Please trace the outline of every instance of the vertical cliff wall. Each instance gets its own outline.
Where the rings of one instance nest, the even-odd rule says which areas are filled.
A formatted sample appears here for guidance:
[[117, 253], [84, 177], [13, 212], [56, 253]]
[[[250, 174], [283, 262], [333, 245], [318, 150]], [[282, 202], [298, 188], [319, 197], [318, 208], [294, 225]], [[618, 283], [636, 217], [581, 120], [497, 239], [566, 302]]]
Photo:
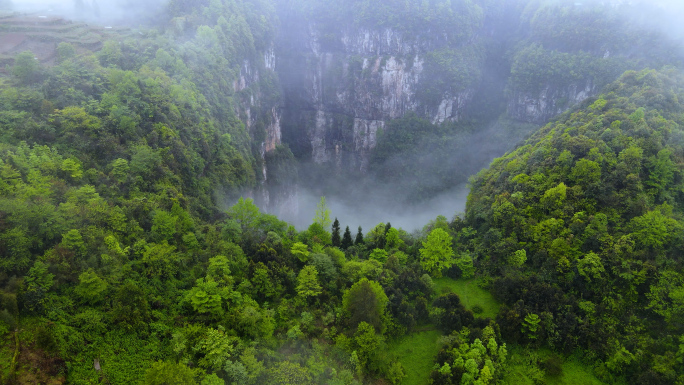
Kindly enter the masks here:
[[[282, 92], [280, 104], [257, 101], [260, 118], [251, 115], [246, 117], [250, 127], [258, 125], [261, 118], [265, 133], [261, 139], [257, 130], [250, 128], [253, 138], [262, 145], [260, 159], [282, 159], [283, 154], [265, 155], [277, 149], [280, 142], [287, 145], [299, 163], [303, 186], [318, 195], [334, 193], [351, 197], [347, 175], [364, 187], [382, 182], [395, 187], [402, 178], [413, 179], [421, 189], [432, 183], [437, 193], [467, 181], [467, 177], [507, 150], [530, 128], [527, 123], [542, 124], [594, 95], [630, 66], [638, 68], [649, 60], [623, 44], [627, 37], [646, 36], [642, 32], [628, 29], [610, 6], [585, 7], [575, 4], [469, 1], [455, 0], [443, 3], [392, 0], [382, 1], [307, 0], [300, 2], [282, 2], [278, 8], [280, 25], [272, 46], [264, 55], [264, 67], [271, 73], [275, 70]], [[419, 136], [407, 129], [406, 136], [388, 134], [394, 127], [406, 127], [404, 123], [392, 124], [393, 120], [404, 118], [407, 114], [428, 120], [433, 125]], [[269, 175], [269, 162], [264, 161], [261, 172], [266, 186], [261, 192], [267, 205], [273, 206], [274, 193], [283, 199], [281, 193], [268, 186], [275, 178]], [[436, 181], [394, 169], [391, 164], [421, 165], [421, 172]], [[254, 76], [246, 65], [243, 71], [246, 77]], [[275, 177], [279, 183], [285, 183], [285, 178]], [[297, 197], [287, 191], [284, 196]]]
[[269, 212], [285, 218], [295, 216], [298, 211], [297, 184], [297, 172], [292, 154], [287, 150], [282, 148], [282, 92], [276, 69], [276, 57], [274, 44], [270, 44], [263, 52], [259, 52], [252, 59], [244, 59], [237, 77], [233, 83], [233, 89], [239, 100], [236, 110], [252, 140], [253, 151], [255, 155], [259, 183], [252, 195], [259, 206]]
[[[388, 120], [400, 118], [411, 111], [436, 123], [459, 120], [465, 108], [472, 99], [472, 78], [459, 87], [454, 87], [450, 84], [431, 90], [434, 94], [429, 99], [420, 94], [426, 85], [426, 61], [431, 53], [445, 48], [448, 42], [438, 37], [410, 36], [391, 28], [375, 29], [347, 26], [334, 36], [323, 35], [320, 26], [310, 21], [304, 25], [292, 26], [281, 38], [277, 67], [285, 95], [285, 111], [283, 117], [283, 137], [300, 159], [310, 159], [317, 164], [329, 164], [341, 169], [363, 171], [367, 169], [370, 152], [376, 145], [378, 133], [384, 129]], [[463, 41], [455, 45], [469, 45], [471, 41]]]
[[508, 97], [507, 113], [509, 117], [521, 121], [531, 123], [544, 124], [554, 117], [564, 112], [599, 92], [600, 88], [595, 85], [593, 79], [588, 79], [567, 85], [546, 85], [539, 91], [512, 90]]

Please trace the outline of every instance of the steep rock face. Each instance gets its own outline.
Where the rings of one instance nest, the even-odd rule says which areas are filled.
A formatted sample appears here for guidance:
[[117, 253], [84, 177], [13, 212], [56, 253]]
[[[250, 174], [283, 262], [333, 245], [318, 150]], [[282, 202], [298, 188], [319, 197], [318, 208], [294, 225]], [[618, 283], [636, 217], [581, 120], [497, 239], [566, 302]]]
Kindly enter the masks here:
[[[262, 90], [260, 82], [265, 75], [275, 76], [275, 55], [274, 48], [270, 47], [267, 51], [263, 53], [263, 63], [254, 63], [253, 60], [245, 59], [240, 69], [239, 77], [234, 81], [233, 86], [234, 92], [240, 96], [240, 101], [237, 113], [242, 119], [251, 135], [254, 136], [252, 129], [256, 126], [260, 119], [265, 118], [268, 123], [267, 134], [269, 138], [269, 144], [275, 148], [275, 145], [280, 144], [280, 125], [279, 100], [274, 101], [270, 100], [264, 100], [272, 97], [267, 90]], [[271, 114], [266, 113], [262, 113], [268, 110]], [[261, 113], [266, 116], [260, 116]]]
[[[282, 102], [277, 89], [265, 87], [278, 78], [275, 72], [276, 62], [275, 48], [271, 46], [264, 52], [258, 55], [256, 60], [245, 59], [240, 69], [240, 73], [233, 85], [235, 93], [241, 97], [237, 112], [251, 137], [258, 147], [261, 180], [259, 186], [252, 194], [258, 204], [266, 210], [282, 217], [287, 217], [298, 213], [298, 205], [296, 181], [284, 184], [280, 184], [277, 190], [271, 188], [269, 179], [273, 177], [273, 172], [270, 172], [266, 159], [269, 153], [274, 152], [282, 142], [281, 117]], [[259, 62], [262, 57], [264, 62]]]
[[426, 76], [424, 68], [425, 54], [444, 45], [437, 39], [407, 38], [401, 33], [391, 29], [373, 30], [362, 28], [349, 28], [336, 37], [322, 36], [316, 24], [309, 24], [297, 34], [290, 34], [278, 58], [278, 70], [285, 94], [284, 129], [288, 131], [286, 140], [300, 158], [310, 158], [317, 164], [327, 163], [349, 170], [366, 171], [370, 152], [377, 144], [377, 135], [388, 120], [402, 117], [411, 111], [436, 123], [459, 120], [465, 107], [472, 98], [472, 89], [454, 94], [445, 91], [437, 102], [424, 103], [417, 96], [422, 77]]
[[547, 85], [538, 92], [521, 91], [517, 90], [510, 92], [508, 100], [507, 112], [510, 117], [520, 121], [531, 123], [544, 124], [554, 117], [566, 111], [575, 105], [596, 94], [599, 90], [592, 80], [589, 79], [584, 82], [571, 84], [567, 86], [557, 86]]

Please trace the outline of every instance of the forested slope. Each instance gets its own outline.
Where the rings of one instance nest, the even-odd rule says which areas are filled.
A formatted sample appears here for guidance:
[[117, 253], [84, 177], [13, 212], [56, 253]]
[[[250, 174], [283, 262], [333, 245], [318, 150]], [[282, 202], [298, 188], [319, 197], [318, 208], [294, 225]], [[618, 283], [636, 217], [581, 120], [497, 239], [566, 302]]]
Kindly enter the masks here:
[[[82, 374], [95, 358], [102, 360], [103, 376], [116, 384], [140, 380], [154, 356], [165, 357], [147, 338], [136, 337], [151, 321], [157, 305], [150, 307], [150, 279], [159, 282], [195, 267], [205, 250], [212, 256], [235, 253], [235, 246], [225, 241], [215, 223], [226, 217], [222, 210], [240, 194], [257, 190], [267, 175], [261, 143], [267, 140], [265, 117], [279, 97], [277, 81], [260, 56], [276, 22], [268, 3], [224, 2], [210, 6], [169, 4], [169, 13], [178, 16], [164, 31], [144, 30], [134, 35], [111, 33], [101, 41], [85, 45], [60, 42], [60, 33], [43, 38], [57, 45], [53, 62], [42, 64], [31, 51], [15, 56], [0, 83], [0, 284], [2, 292], [0, 328], [8, 348], [16, 344], [17, 354], [3, 351], [1, 381], [42, 381], [51, 376], [77, 384], [99, 378], [99, 373]], [[282, 169], [292, 157], [286, 148], [277, 147]], [[93, 347], [97, 353], [85, 361], [74, 358]], [[108, 346], [125, 346], [130, 355], [120, 355]], [[127, 364], [112, 364], [105, 357], [121, 357]], [[245, 78], [240, 69], [254, 71], [257, 79]], [[165, 304], [177, 297], [156, 292]], [[105, 335], [115, 323], [117, 338]], [[34, 317], [38, 322], [24, 329], [23, 324]], [[243, 124], [241, 113], [252, 117]], [[246, 68], [248, 59], [256, 64]]]
[[[597, 360], [596, 370], [610, 383], [623, 376], [629, 383], [654, 384], [682, 382], [683, 306], [682, 243], [684, 235], [684, 179], [682, 173], [684, 162], [684, 134], [682, 116], [683, 77], [675, 68], [661, 71], [628, 72], [579, 110], [565, 114], [536, 133], [519, 149], [494, 161], [490, 168], [474, 178], [463, 225], [477, 231], [476, 263], [492, 277], [491, 290], [506, 307], [496, 318], [502, 332], [509, 340], [548, 346], [567, 353], [578, 348]], [[532, 318], [539, 324], [534, 333], [526, 332], [525, 326]]]

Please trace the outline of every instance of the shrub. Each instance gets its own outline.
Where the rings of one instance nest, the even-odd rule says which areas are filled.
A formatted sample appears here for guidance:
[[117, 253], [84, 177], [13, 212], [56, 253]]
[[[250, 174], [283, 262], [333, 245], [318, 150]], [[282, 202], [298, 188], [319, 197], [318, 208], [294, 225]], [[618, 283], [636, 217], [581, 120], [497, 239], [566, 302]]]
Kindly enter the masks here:
[[543, 362], [543, 367], [547, 374], [552, 377], [556, 377], [562, 374], [563, 369], [562, 366], [562, 360], [560, 356], [554, 354], [549, 357]]

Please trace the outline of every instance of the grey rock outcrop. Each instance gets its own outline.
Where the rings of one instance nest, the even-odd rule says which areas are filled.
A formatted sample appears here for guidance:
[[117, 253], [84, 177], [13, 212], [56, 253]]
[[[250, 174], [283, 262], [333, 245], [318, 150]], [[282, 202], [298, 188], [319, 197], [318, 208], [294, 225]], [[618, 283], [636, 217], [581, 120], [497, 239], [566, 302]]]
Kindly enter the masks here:
[[[407, 112], [413, 112], [436, 123], [459, 120], [472, 97], [472, 89], [452, 94], [445, 89], [440, 100], [431, 104], [422, 103], [416, 95], [425, 72], [425, 55], [442, 44], [438, 40], [413, 36], [409, 39], [400, 32], [392, 29], [373, 30], [362, 28], [349, 28], [330, 41], [328, 37], [321, 36], [318, 26], [309, 23], [298, 35], [291, 37], [279, 60], [278, 72], [283, 82], [287, 113], [283, 120], [290, 131], [290, 137], [300, 142], [300, 158], [308, 154], [315, 163], [332, 165], [349, 170], [366, 171], [370, 153], [377, 143], [377, 136], [389, 120], [403, 117]], [[298, 135], [306, 135], [306, 143], [301, 139]]]
[[[235, 93], [241, 96], [237, 112], [252, 138], [263, 137], [259, 145], [259, 150], [261, 170], [259, 177], [260, 183], [256, 190], [251, 194], [260, 207], [281, 217], [291, 217], [299, 211], [298, 207], [297, 188], [296, 181], [290, 184], [280, 185], [277, 191], [269, 188], [269, 180], [270, 174], [266, 158], [267, 154], [275, 150], [282, 142], [282, 132], [281, 128], [282, 110], [281, 100], [272, 96], [273, 90], [263, 90], [261, 82], [264, 76], [278, 78], [275, 72], [276, 62], [275, 48], [272, 44], [266, 51], [256, 57], [260, 60], [245, 59], [240, 69], [239, 77], [234, 81], [233, 87]], [[263, 129], [263, 133], [256, 132]], [[264, 62], [259, 62], [262, 57]]]
[[554, 117], [568, 110], [575, 105], [594, 95], [599, 91], [592, 80], [589, 79], [584, 82], [561, 87], [548, 85], [543, 88], [539, 92], [513, 91], [509, 95], [507, 112], [510, 117], [520, 121], [532, 123], [544, 124]]

